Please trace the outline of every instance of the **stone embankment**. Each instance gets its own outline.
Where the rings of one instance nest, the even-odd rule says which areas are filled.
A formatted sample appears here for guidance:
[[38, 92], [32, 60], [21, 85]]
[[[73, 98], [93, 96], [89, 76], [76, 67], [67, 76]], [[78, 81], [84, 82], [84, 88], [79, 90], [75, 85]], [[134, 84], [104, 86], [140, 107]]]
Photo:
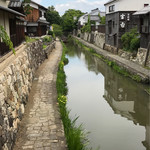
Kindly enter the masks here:
[[[35, 73], [38, 67], [42, 64], [46, 57], [45, 51], [43, 49], [43, 43], [41, 39], [33, 43], [26, 44], [22, 44], [19, 48], [16, 53], [16, 55], [7, 55], [8, 57], [1, 58], [0, 69], [0, 150], [11, 150], [15, 140], [17, 131], [18, 131], [18, 125], [20, 122], [25, 111], [25, 105], [27, 104], [29, 93], [31, 89], [33, 78], [34, 80]], [[47, 53], [51, 51], [55, 48], [55, 44], [53, 41], [48, 47]]]
[[[77, 36], [78, 36], [82, 39], [90, 43], [95, 45], [96, 46], [109, 52], [117, 55], [123, 58], [131, 61], [135, 63], [143, 66], [145, 65], [145, 66], [150, 68], [150, 52], [148, 52], [148, 50], [143, 48], [139, 48], [137, 53], [135, 52], [131, 53], [133, 52], [128, 52], [121, 49], [119, 49], [116, 47], [106, 44], [105, 43], [105, 35], [104, 33], [100, 33], [96, 31], [94, 32], [89, 33], [85, 32], [86, 33], [81, 33], [80, 29], [79, 31], [78, 29], [76, 37]], [[75, 36], [75, 31], [74, 34]]]
[[97, 46], [86, 41], [82, 39], [75, 36], [73, 37], [77, 39], [80, 41], [80, 42], [88, 47], [89, 47], [95, 50], [97, 54], [99, 54], [103, 56], [109, 60], [112, 61], [116, 62], [118, 65], [124, 68], [131, 73], [131, 74], [140, 76], [142, 80], [142, 82], [147, 83], [149, 83], [150, 81], [150, 70], [147, 69], [143, 67], [138, 64], [135, 63], [131, 61], [114, 54], [102, 49], [102, 48], [97, 47]]

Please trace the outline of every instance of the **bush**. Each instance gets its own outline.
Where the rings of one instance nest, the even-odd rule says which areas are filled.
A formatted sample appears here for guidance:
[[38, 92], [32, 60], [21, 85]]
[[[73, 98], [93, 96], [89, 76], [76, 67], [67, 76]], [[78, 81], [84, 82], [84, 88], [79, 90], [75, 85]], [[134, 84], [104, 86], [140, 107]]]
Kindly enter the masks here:
[[51, 42], [52, 40], [53, 39], [49, 36], [46, 36], [43, 38], [43, 42]]
[[140, 46], [140, 39], [139, 38], [135, 38], [131, 40], [130, 45], [130, 49], [134, 51], [137, 51]]
[[137, 51], [140, 45], [139, 34], [137, 31], [137, 28], [135, 28], [131, 29], [128, 33], [127, 31], [125, 34], [123, 34], [121, 38], [123, 49], [127, 51], [132, 51], [130, 52], [135, 51]]
[[80, 37], [80, 34], [78, 34], [77, 37]]
[[49, 30], [48, 33], [48, 35], [53, 35], [53, 31]]

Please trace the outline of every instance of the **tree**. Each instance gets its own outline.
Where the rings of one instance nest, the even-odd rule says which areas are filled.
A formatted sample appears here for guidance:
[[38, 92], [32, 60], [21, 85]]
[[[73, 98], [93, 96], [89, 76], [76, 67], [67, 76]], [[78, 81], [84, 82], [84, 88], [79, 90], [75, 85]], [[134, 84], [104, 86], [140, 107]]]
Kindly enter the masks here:
[[88, 22], [81, 28], [81, 32], [84, 33], [85, 32], [89, 32], [90, 34], [91, 30], [91, 23], [92, 23], [90, 19], [90, 15], [88, 15]]
[[100, 14], [100, 12], [98, 15], [100, 19], [100, 24], [105, 24], [106, 22], [106, 16], [101, 17]]
[[54, 6], [50, 6], [50, 8], [49, 6], [46, 14], [47, 21], [51, 24], [49, 25], [56, 24], [60, 25], [61, 23], [61, 18], [58, 12], [56, 11]]
[[[63, 25], [63, 31], [66, 32], [71, 32], [74, 30], [72, 29], [77, 29], [77, 25], [79, 17], [83, 15], [84, 13], [83, 14], [80, 10], [70, 9], [69, 10], [68, 9], [62, 17]], [[73, 19], [76, 18], [76, 20]]]
[[23, 0], [23, 6], [24, 12], [26, 16], [31, 13], [31, 12], [33, 9], [30, 5], [31, 0]]
[[135, 51], [137, 51], [140, 46], [140, 41], [139, 34], [137, 28], [137, 27], [132, 29], [128, 32], [126, 32], [126, 33], [122, 35], [121, 40], [123, 47], [123, 49], [127, 51], [132, 51], [130, 52]]
[[51, 25], [53, 26], [53, 32], [56, 36], [61, 37], [63, 33], [62, 31], [62, 27], [61, 26], [57, 24], [55, 24]]

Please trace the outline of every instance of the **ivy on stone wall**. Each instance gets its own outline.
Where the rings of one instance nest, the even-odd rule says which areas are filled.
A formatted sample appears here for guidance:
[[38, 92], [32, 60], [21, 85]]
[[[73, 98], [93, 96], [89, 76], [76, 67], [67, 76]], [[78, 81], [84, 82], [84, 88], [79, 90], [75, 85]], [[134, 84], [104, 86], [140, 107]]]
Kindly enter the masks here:
[[11, 40], [10, 39], [10, 38], [7, 33], [3, 26], [0, 26], [0, 38], [2, 39], [2, 43], [3, 42], [8, 46], [10, 50], [12, 50], [15, 55], [15, 49], [13, 48], [13, 44]]

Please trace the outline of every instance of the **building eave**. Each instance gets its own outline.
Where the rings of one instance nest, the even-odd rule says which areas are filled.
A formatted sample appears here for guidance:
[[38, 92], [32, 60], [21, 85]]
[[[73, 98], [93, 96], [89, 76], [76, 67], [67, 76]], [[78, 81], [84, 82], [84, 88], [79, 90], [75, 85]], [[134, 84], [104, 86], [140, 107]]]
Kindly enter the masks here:
[[19, 16], [25, 17], [26, 16], [14, 10], [4, 7], [0, 6], [0, 10], [6, 11], [7, 12], [12, 13]]
[[105, 6], [118, 0], [111, 0], [106, 3], [103, 5]]

